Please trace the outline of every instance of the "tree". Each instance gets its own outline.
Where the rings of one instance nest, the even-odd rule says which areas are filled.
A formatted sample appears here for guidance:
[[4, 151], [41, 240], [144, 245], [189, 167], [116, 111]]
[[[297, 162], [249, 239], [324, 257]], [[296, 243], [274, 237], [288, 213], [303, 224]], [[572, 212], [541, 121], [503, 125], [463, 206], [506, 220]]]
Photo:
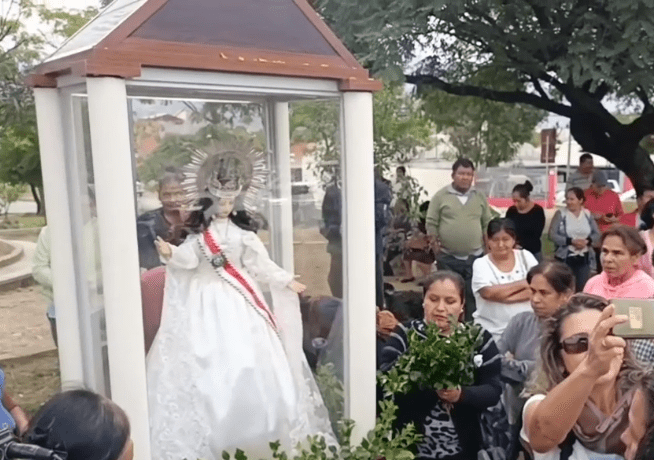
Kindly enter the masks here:
[[[467, 156], [477, 165], [494, 166], [514, 158], [521, 145], [532, 140], [535, 127], [545, 117], [546, 112], [524, 104], [506, 104], [474, 97], [461, 97], [438, 90], [423, 89], [422, 94], [425, 112], [434, 122], [440, 132], [448, 135], [450, 143], [457, 151], [450, 157]], [[505, 88], [510, 86], [507, 79], [504, 83]]]
[[[38, 214], [44, 213], [43, 188], [36, 122], [36, 114], [32, 90], [24, 85], [23, 81], [30, 68], [57, 42], [71, 35], [97, 12], [93, 9], [88, 9], [78, 14], [57, 10], [48, 10], [43, 7], [37, 7], [27, 0], [7, 0], [4, 5], [4, 17], [0, 18], [0, 181], [12, 184], [28, 184], [36, 201]], [[52, 29], [52, 33], [32, 33], [25, 30], [26, 18], [37, 16], [42, 23]]]
[[[383, 90], [374, 94], [373, 104], [374, 122], [373, 126], [374, 140], [374, 165], [386, 173], [395, 165], [408, 163], [418, 155], [420, 151], [430, 148], [433, 144], [434, 125], [425, 114], [420, 100], [406, 93], [402, 85], [396, 82], [388, 82]], [[311, 142], [317, 144], [313, 154], [317, 176], [322, 178], [324, 173], [333, 175], [335, 168], [339, 167], [340, 155], [339, 129], [340, 123], [340, 106], [337, 100], [303, 101], [292, 104], [290, 124], [292, 142]], [[417, 181], [408, 179], [402, 197], [408, 201], [410, 214], [416, 214], [421, 196], [426, 193]]]
[[24, 186], [21, 184], [17, 185], [13, 185], [5, 183], [0, 183], [0, 209], [2, 209], [2, 214], [6, 219], [9, 209], [10, 205], [18, 200], [24, 192]]
[[[402, 68], [420, 54], [421, 59], [404, 73], [407, 82], [444, 91], [456, 96], [474, 96], [497, 102], [526, 104], [570, 119], [571, 133], [584, 150], [604, 157], [626, 173], [638, 189], [654, 184], [654, 164], [647, 153], [639, 144], [643, 138], [654, 133], [654, 73], [650, 71], [654, 56], [654, 6], [651, 1], [637, 0], [517, 0], [513, 1], [479, 0], [316, 0], [319, 10], [344, 41], [373, 69], [395, 66]], [[610, 112], [615, 100], [639, 114], [633, 122], [623, 124]], [[481, 73], [498, 76], [495, 80], [477, 83], [472, 80]], [[506, 75], [519, 85], [513, 89], [505, 89], [500, 84]]]

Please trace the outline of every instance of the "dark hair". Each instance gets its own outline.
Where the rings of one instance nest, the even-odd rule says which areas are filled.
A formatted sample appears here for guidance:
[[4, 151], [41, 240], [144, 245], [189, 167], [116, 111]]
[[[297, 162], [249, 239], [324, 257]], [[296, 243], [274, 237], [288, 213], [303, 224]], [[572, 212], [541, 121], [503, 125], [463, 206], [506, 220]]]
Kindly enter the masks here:
[[650, 199], [643, 207], [640, 216], [641, 221], [644, 223], [646, 229], [648, 230], [654, 228], [654, 199]]
[[465, 283], [461, 275], [455, 272], [447, 270], [440, 270], [435, 273], [429, 277], [423, 286], [423, 297], [425, 297], [427, 293], [434, 283], [448, 280], [452, 282], [458, 290], [462, 303], [465, 302]]
[[30, 423], [25, 439], [29, 443], [38, 445], [45, 448], [66, 452], [68, 460], [117, 460], [122, 453], [130, 437], [130, 424], [125, 412], [108, 398], [86, 390], [74, 390], [60, 393], [44, 404]]
[[537, 275], [542, 275], [547, 281], [550, 286], [559, 294], [561, 294], [575, 290], [575, 278], [573, 272], [566, 264], [556, 261], [548, 261], [541, 262], [541, 263], [531, 268], [527, 275], [527, 282], [531, 283], [532, 279]]
[[579, 161], [580, 164], [586, 161], [593, 161], [593, 159], [592, 155], [588, 153], [585, 153], [580, 156]]
[[[198, 200], [197, 205], [198, 209], [191, 212], [185, 223], [184, 229], [190, 233], [201, 233], [209, 226], [211, 216], [206, 216], [206, 211], [213, 206], [214, 200], [208, 197], [204, 197]], [[248, 231], [257, 232], [261, 227], [266, 228], [266, 222], [258, 222], [257, 219], [245, 210], [235, 210], [230, 213], [229, 218], [233, 223], [244, 230]]]
[[602, 246], [607, 237], [611, 236], [615, 236], [619, 237], [627, 248], [631, 255], [644, 255], [647, 251], [647, 247], [645, 242], [639, 233], [637, 229], [623, 225], [615, 225], [604, 231], [601, 237], [601, 242]]
[[400, 171], [404, 174], [406, 174], [406, 170], [405, 166], [398, 166], [396, 169], [397, 172], [401, 172]]
[[585, 202], [585, 194], [583, 190], [581, 188], [577, 187], [572, 187], [565, 192], [567, 198], [567, 194], [571, 192], [577, 197], [580, 201]]
[[158, 182], [158, 190], [160, 191], [166, 186], [172, 183], [181, 185], [185, 178], [184, 174], [172, 168], [167, 168]]
[[471, 168], [474, 172], [475, 168], [474, 164], [470, 159], [463, 157], [459, 157], [454, 163], [452, 167], [452, 170], [454, 174], [457, 170], [457, 169], [461, 167], [466, 168]]
[[525, 199], [529, 198], [531, 192], [534, 188], [532, 184], [529, 180], [527, 180], [522, 184], [518, 184], [513, 188], [512, 193], [518, 193], [521, 198]]
[[642, 391], [645, 401], [647, 414], [646, 419], [646, 426], [645, 433], [639, 443], [637, 451], [636, 450], [635, 460], [651, 460], [654, 456], [654, 375], [651, 371], [643, 373], [637, 383], [638, 388]]
[[516, 228], [514, 223], [511, 219], [505, 218], [493, 218], [489, 223], [487, 229], [487, 237], [490, 238], [494, 237], [498, 232], [504, 231], [510, 235], [513, 238], [517, 240], [517, 235]]

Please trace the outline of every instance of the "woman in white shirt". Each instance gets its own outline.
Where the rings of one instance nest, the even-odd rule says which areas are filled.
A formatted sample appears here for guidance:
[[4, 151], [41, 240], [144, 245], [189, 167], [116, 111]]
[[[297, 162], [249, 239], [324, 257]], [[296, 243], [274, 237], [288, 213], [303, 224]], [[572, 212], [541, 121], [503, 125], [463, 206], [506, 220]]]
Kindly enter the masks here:
[[515, 227], [512, 221], [508, 219], [494, 219], [488, 224], [487, 237], [489, 253], [475, 261], [473, 265], [472, 290], [475, 296], [477, 309], [473, 316], [475, 323], [479, 324], [491, 333], [495, 341], [499, 339], [511, 318], [515, 315], [522, 312], [531, 311], [530, 297], [531, 291], [526, 279], [528, 271], [539, 263], [529, 251], [522, 249], [515, 249], [516, 241], [516, 234]]

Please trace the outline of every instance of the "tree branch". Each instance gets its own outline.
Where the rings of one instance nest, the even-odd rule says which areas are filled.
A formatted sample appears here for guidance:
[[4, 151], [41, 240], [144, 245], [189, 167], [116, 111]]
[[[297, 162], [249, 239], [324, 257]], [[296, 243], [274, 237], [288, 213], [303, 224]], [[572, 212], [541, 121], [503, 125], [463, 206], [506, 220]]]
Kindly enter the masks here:
[[650, 112], [650, 113], [643, 115], [637, 119], [627, 126], [629, 134], [639, 141], [644, 137], [648, 135], [654, 134], [654, 112]]
[[648, 96], [646, 92], [642, 86], [638, 85], [635, 89], [636, 94], [642, 102], [644, 107], [642, 113], [644, 114], [648, 112], [652, 111], [653, 108]]
[[549, 19], [546, 14], [546, 9], [540, 4], [539, 0], [534, 1], [526, 0], [526, 3], [530, 6], [534, 13], [539, 24], [543, 30], [548, 30], [552, 28], [551, 23]]
[[547, 100], [551, 100], [547, 94], [544, 90], [538, 79], [538, 78], [533, 77], [532, 76], [531, 81], [537, 91], [542, 97], [543, 98]]
[[571, 107], [528, 93], [520, 91], [500, 91], [469, 85], [455, 85], [448, 83], [443, 80], [431, 75], [406, 75], [406, 82], [418, 85], [424, 84], [433, 86], [450, 94], [464, 96], [474, 96], [493, 101], [511, 103], [521, 103], [531, 105], [535, 107], [567, 117], [571, 117], [572, 111]]

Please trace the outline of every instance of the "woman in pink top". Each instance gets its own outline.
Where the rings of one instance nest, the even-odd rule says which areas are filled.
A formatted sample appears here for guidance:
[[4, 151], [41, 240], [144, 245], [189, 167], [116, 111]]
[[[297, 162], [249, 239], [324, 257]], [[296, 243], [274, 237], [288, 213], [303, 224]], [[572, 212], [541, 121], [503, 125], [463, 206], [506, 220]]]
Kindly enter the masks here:
[[610, 228], [603, 233], [601, 243], [601, 260], [603, 271], [589, 280], [584, 288], [584, 292], [601, 296], [607, 299], [624, 298], [636, 298], [645, 299], [654, 297], [654, 279], [641, 270], [637, 266], [639, 259], [648, 250], [645, 242], [636, 229], [624, 226], [618, 225]]
[[647, 246], [647, 252], [639, 259], [638, 267], [654, 278], [654, 268], [652, 259], [654, 244], [654, 199], [648, 202], [643, 208], [640, 218], [644, 223], [646, 230], [641, 231], [640, 234]]

